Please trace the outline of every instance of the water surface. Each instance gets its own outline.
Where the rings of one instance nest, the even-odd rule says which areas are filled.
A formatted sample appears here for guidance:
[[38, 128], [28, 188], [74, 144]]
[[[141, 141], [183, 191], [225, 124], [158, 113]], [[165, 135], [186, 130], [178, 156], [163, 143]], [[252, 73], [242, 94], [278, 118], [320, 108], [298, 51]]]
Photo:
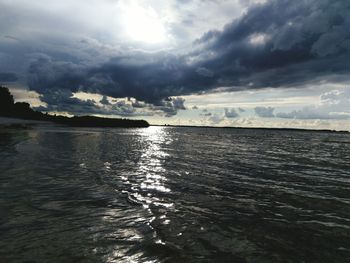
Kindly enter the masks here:
[[46, 127], [36, 127], [29, 130], [0, 130], [0, 262], [350, 262], [350, 136], [346, 134], [307, 132], [190, 128], [171, 128], [153, 127], [142, 129], [93, 129]]

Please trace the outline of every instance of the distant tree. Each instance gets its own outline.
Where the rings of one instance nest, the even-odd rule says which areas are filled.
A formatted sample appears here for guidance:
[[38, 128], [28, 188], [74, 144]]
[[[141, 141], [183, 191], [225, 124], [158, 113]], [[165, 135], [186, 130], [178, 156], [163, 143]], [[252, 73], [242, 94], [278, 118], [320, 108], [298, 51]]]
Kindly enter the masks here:
[[15, 102], [14, 108], [16, 112], [21, 112], [19, 113], [27, 112], [25, 113], [30, 112], [33, 110], [30, 108], [30, 104], [29, 104], [25, 102], [17, 102], [16, 104]]
[[72, 126], [89, 127], [148, 127], [149, 125], [147, 121], [141, 120], [117, 119], [113, 119], [90, 116], [72, 117], [56, 116], [56, 114], [53, 116], [31, 109], [29, 104], [24, 102], [18, 102], [14, 103], [14, 99], [10, 92], [9, 92], [8, 88], [0, 86], [0, 116], [5, 117], [17, 118], [35, 120], [48, 121], [52, 121], [56, 123], [68, 125]]
[[0, 112], [8, 112], [12, 110], [14, 105], [14, 99], [10, 92], [9, 92], [8, 88], [1, 86], [0, 87]]

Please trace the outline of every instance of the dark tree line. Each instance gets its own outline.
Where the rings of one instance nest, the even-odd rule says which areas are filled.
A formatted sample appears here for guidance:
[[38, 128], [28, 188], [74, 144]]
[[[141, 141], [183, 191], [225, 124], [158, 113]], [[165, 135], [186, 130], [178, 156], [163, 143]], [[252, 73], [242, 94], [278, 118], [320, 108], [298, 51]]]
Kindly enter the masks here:
[[0, 86], [0, 112], [1, 116], [10, 117], [29, 119], [34, 119], [43, 118], [45, 115], [40, 112], [37, 112], [31, 109], [29, 104], [24, 102], [16, 102], [16, 104], [12, 95], [9, 91], [8, 88]]
[[76, 116], [72, 117], [58, 116], [54, 116], [40, 112], [32, 110], [29, 104], [24, 102], [15, 102], [13, 97], [8, 88], [0, 86], [0, 116], [7, 117], [24, 119], [28, 120], [32, 120], [49, 121], [57, 123], [71, 126], [88, 127], [148, 127], [149, 125], [147, 121], [143, 120], [117, 119], [105, 118], [90, 116]]

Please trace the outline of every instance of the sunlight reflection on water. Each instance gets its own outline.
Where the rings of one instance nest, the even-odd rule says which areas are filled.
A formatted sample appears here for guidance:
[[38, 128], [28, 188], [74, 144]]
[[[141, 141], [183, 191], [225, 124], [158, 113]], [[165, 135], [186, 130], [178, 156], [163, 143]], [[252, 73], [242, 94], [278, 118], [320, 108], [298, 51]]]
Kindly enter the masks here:
[[[166, 244], [157, 234], [153, 226], [155, 220], [161, 220], [162, 224], [166, 225], [170, 223], [170, 219], [167, 216], [167, 209], [174, 209], [174, 204], [165, 200], [163, 197], [158, 195], [158, 193], [170, 193], [171, 189], [166, 184], [167, 180], [166, 175], [166, 170], [163, 166], [164, 159], [169, 155], [163, 151], [163, 146], [167, 143], [171, 142], [172, 138], [163, 127], [151, 127], [147, 129], [136, 130], [136, 134], [139, 139], [139, 143], [144, 146], [139, 161], [135, 165], [135, 172], [121, 177], [126, 182], [131, 184], [130, 190], [123, 191], [127, 195], [128, 201], [134, 204], [142, 204], [143, 209], [145, 209], [147, 216], [139, 219], [138, 220], [149, 227], [153, 232], [152, 237], [153, 243], [158, 246], [165, 246]], [[117, 262], [121, 259], [125, 260], [125, 262], [139, 262], [144, 255], [142, 253], [131, 255], [128, 250], [122, 251], [120, 247], [116, 247], [116, 251], [111, 252], [112, 257], [109, 258], [108, 262]], [[163, 207], [157, 211], [163, 211], [155, 215], [150, 207]], [[140, 233], [134, 233], [139, 237], [146, 238]], [[145, 262], [157, 262], [155, 261], [142, 261]], [[119, 260], [115, 261], [115, 257]]]
[[166, 172], [163, 166], [164, 158], [169, 155], [163, 151], [162, 145], [166, 142], [171, 142], [172, 138], [166, 132], [163, 127], [151, 127], [144, 130], [143, 129], [141, 135], [141, 139], [147, 142], [148, 147], [147, 148], [140, 158], [139, 169], [138, 169], [140, 174], [145, 174], [145, 179], [141, 183], [140, 187], [143, 189], [149, 189], [158, 191], [163, 192], [171, 192], [171, 189], [165, 186], [167, 179], [165, 176]]
[[350, 256], [349, 214], [350, 143], [349, 135], [329, 133], [279, 132], [252, 130], [152, 127], [145, 129], [112, 129], [52, 128], [36, 127], [30, 130], [18, 131], [0, 131], [0, 237], [0, 261], [13, 262], [135, 262], [339, 262]]

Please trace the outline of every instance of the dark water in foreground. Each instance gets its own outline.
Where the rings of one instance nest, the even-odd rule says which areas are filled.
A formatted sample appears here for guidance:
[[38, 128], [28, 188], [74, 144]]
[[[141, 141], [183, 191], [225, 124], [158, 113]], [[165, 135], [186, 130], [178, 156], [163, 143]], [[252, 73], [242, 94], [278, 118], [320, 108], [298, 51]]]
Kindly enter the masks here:
[[325, 133], [216, 129], [172, 128], [153, 127], [145, 129], [76, 129], [38, 127], [31, 130], [0, 130], [0, 262], [350, 262], [350, 135]]

